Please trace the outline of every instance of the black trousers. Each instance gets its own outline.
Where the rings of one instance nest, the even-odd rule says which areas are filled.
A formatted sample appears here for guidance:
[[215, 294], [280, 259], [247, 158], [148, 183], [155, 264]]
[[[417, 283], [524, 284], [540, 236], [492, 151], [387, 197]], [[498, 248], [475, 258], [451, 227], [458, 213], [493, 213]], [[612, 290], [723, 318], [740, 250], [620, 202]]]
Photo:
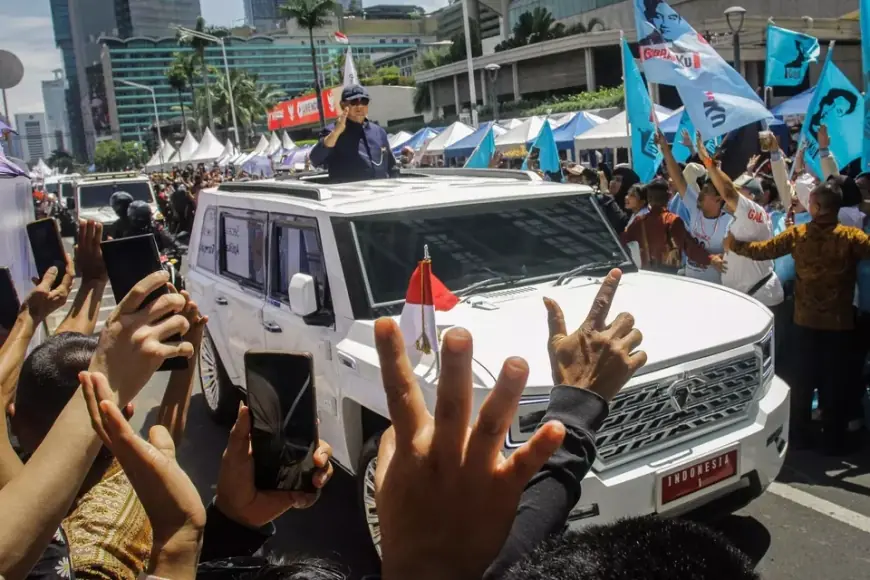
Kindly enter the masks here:
[[867, 389], [867, 382], [864, 372], [867, 357], [870, 350], [870, 312], [856, 312], [856, 329], [853, 344], [854, 350], [853, 373], [853, 389], [849, 406], [849, 420], [859, 419], [864, 420], [864, 401]]
[[818, 330], [795, 325], [792, 334], [794, 340], [795, 372], [792, 383], [791, 425], [796, 435], [806, 437], [810, 435], [813, 391], [819, 389], [819, 406], [823, 408], [822, 419], [825, 444], [835, 446], [844, 445], [849, 417], [849, 405], [854, 399], [854, 332]]

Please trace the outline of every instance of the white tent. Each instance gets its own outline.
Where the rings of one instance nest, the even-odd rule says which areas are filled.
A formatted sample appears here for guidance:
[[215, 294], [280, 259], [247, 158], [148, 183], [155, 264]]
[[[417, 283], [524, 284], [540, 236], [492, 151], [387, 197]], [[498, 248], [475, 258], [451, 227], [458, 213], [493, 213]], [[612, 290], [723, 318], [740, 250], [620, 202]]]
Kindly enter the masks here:
[[[602, 124], [595, 127], [574, 138], [575, 151], [612, 148], [610, 149], [625, 148], [631, 148], [630, 136], [626, 122], [626, 112], [623, 111]], [[657, 121], [661, 123], [673, 114], [673, 111], [655, 104]]]
[[504, 151], [525, 145], [536, 138], [540, 132], [544, 122], [544, 117], [534, 116], [511, 129], [506, 133], [496, 138], [496, 149]]
[[404, 131], [399, 131], [399, 132], [390, 137], [388, 140], [390, 148], [392, 149], [401, 144], [409, 140], [414, 134]]
[[235, 147], [232, 141], [228, 139], [225, 145], [221, 154], [217, 160], [218, 165], [222, 167], [226, 166], [237, 154]]
[[282, 135], [281, 142], [283, 149], [289, 151], [296, 149], [297, 147], [293, 141], [285, 130]]
[[268, 156], [272, 156], [273, 155], [280, 150], [282, 145], [281, 140], [276, 133], [272, 133], [266, 150], [264, 153]]
[[213, 161], [219, 157], [224, 152], [224, 147], [207, 127], [204, 133], [203, 138], [198, 147], [192, 155], [191, 160], [194, 163], [205, 163]]
[[53, 175], [53, 171], [45, 162], [42, 158], [40, 158], [33, 171], [38, 177], [44, 179], [45, 177], [49, 177]]
[[455, 143], [473, 133], [475, 129], [461, 122], [454, 122], [429, 142], [426, 151], [426, 155], [439, 155], [443, 154], [444, 150]]
[[199, 144], [191, 132], [188, 130], [184, 139], [178, 151], [168, 160], [168, 164], [172, 165], [176, 165], [184, 163], [190, 163], [193, 159], [193, 155], [199, 146]]
[[251, 153], [257, 155], [264, 153], [268, 149], [269, 145], [269, 140], [264, 136], [266, 135], [261, 135], [260, 139], [257, 144], [257, 145]]
[[508, 130], [510, 130], [522, 124], [523, 122], [522, 120], [515, 118], [510, 119], [506, 119], [498, 122], [499, 125]]
[[163, 141], [159, 150], [155, 152], [155, 153], [145, 166], [145, 170], [153, 172], [162, 170], [167, 166], [169, 161], [176, 153], [175, 148], [167, 141]]

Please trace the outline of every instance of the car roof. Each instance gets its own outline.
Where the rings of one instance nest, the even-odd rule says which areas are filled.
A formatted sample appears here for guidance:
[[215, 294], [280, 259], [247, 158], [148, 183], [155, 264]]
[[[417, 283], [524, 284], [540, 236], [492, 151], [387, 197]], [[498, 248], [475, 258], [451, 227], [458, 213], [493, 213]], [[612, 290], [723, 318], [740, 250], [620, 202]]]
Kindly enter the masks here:
[[391, 179], [370, 180], [337, 184], [330, 184], [299, 180], [269, 180], [224, 183], [219, 188], [202, 192], [224, 199], [244, 200], [247, 207], [256, 199], [297, 207], [303, 207], [311, 211], [333, 215], [359, 215], [373, 213], [386, 213], [410, 209], [529, 198], [542, 195], [554, 196], [592, 194], [590, 187], [547, 182], [523, 172], [484, 170], [472, 175], [458, 175], [447, 172], [422, 172]]
[[143, 182], [151, 182], [147, 176], [143, 176], [141, 177], [126, 177], [112, 178], [90, 179], [84, 178], [76, 180], [76, 183], [80, 186], [120, 183]]

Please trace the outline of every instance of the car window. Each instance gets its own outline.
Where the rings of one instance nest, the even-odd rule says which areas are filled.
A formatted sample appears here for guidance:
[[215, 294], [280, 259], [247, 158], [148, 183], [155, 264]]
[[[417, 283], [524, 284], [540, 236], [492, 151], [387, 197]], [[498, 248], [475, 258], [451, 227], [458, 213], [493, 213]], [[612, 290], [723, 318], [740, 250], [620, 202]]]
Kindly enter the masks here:
[[263, 290], [265, 286], [265, 222], [265, 216], [252, 215], [244, 212], [235, 213], [229, 212], [221, 212], [219, 228], [220, 236], [220, 249], [219, 256], [220, 274], [235, 280], [244, 285], [258, 289]]
[[84, 184], [79, 185], [79, 203], [81, 209], [106, 207], [110, 205], [110, 199], [113, 193], [117, 191], [124, 191], [130, 194], [134, 200], [150, 203], [154, 203], [154, 198], [151, 190], [150, 185], [146, 180], [141, 182], [104, 183]]
[[216, 224], [216, 216], [217, 212], [215, 206], [208, 206], [203, 216], [198, 248], [197, 261], [197, 266], [211, 272], [215, 272], [217, 239]]
[[316, 281], [318, 292], [318, 305], [322, 308], [330, 308], [331, 304], [328, 295], [325, 264], [315, 219], [309, 218], [282, 216], [273, 218], [271, 249], [272, 266], [270, 270], [272, 275], [269, 295], [289, 305], [288, 286], [294, 274], [301, 273], [311, 275]]

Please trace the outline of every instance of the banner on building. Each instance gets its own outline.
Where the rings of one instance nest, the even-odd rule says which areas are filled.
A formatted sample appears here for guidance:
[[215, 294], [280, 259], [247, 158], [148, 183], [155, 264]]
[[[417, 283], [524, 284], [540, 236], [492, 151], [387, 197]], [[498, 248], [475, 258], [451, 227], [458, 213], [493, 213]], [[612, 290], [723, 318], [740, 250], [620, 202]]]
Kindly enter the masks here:
[[[282, 102], [268, 112], [268, 130], [273, 131], [288, 128], [294, 128], [319, 123], [319, 117], [317, 99], [313, 94]], [[339, 108], [337, 99], [340, 99], [341, 87], [335, 87], [321, 91], [321, 97], [326, 121], [337, 118]]]

